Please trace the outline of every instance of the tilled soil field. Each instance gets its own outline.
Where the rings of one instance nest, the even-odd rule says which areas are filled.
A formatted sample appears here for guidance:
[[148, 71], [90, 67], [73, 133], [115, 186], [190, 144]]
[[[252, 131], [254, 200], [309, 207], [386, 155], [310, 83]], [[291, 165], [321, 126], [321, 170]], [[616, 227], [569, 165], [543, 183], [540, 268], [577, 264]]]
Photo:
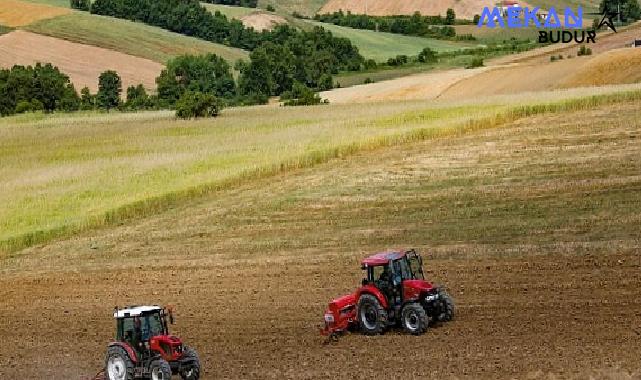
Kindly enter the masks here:
[[[87, 379], [101, 367], [105, 348], [114, 331], [112, 306], [136, 303], [174, 304], [178, 320], [172, 330], [200, 352], [206, 379], [464, 378], [477, 379], [641, 378], [641, 249], [639, 229], [641, 214], [640, 104], [624, 104], [578, 113], [533, 117], [498, 129], [371, 152], [231, 188], [147, 218], [13, 254], [0, 262], [0, 336], [4, 349], [0, 351], [0, 379]], [[429, 278], [448, 287], [458, 305], [457, 319], [415, 338], [393, 330], [382, 336], [347, 335], [326, 346], [318, 331], [327, 301], [355, 289], [361, 279], [359, 260], [370, 252], [400, 245], [417, 247], [425, 253]]]

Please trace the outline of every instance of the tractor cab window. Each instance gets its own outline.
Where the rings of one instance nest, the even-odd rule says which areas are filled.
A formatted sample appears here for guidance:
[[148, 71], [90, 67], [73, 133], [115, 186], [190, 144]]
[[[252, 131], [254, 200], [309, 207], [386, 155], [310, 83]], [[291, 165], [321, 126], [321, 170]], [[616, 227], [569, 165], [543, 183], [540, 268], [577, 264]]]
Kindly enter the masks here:
[[155, 336], [160, 335], [164, 335], [165, 331], [164, 324], [158, 312], [153, 314], [144, 315], [141, 317], [142, 327], [142, 336], [145, 341]]
[[422, 259], [415, 253], [408, 253], [406, 257], [408, 263], [412, 274], [412, 278], [417, 279], [424, 279], [424, 276], [422, 268]]
[[388, 266], [386, 265], [382, 265], [380, 266], [376, 266], [372, 268], [373, 274], [373, 281], [376, 283], [386, 283], [390, 281], [391, 277], [391, 273]]
[[413, 279], [411, 270], [410, 272], [410, 267], [407, 261], [407, 260], [403, 259], [405, 258], [394, 261], [394, 269], [396, 276], [401, 276], [400, 280]]

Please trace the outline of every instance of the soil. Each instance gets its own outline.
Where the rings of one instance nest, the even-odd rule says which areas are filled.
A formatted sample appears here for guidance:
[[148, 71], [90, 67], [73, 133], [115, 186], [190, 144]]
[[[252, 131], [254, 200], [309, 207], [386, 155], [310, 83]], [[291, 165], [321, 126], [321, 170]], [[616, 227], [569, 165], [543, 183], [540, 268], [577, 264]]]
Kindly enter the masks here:
[[7, 34], [0, 36], [0, 67], [9, 68], [16, 64], [25, 65], [32, 65], [38, 62], [50, 63], [58, 67], [60, 71], [69, 76], [77, 91], [86, 86], [94, 93], [97, 91], [99, 74], [107, 70], [115, 70], [120, 76], [122, 80], [123, 93], [128, 86], [142, 83], [147, 89], [152, 90], [156, 88], [155, 80], [164, 66], [160, 63], [111, 50], [88, 45], [75, 43], [56, 38], [36, 34], [20, 30], [16, 30]]

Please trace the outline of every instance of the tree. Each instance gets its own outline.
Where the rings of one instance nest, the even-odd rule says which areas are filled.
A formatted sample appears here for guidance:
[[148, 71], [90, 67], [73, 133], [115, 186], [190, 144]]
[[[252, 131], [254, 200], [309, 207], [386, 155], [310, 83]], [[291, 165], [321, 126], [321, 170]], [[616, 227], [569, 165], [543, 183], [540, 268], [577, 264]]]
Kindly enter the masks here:
[[71, 8], [80, 10], [85, 11], [90, 11], [91, 5], [91, 0], [70, 0], [70, 4]]
[[122, 91], [122, 81], [118, 74], [115, 71], [109, 70], [102, 73], [99, 78], [98, 89], [97, 95], [96, 95], [98, 107], [107, 110], [117, 107], [120, 103], [120, 95]]
[[80, 100], [80, 109], [85, 110], [90, 110], [94, 109], [96, 105], [95, 102], [95, 96], [92, 95], [88, 87], [84, 87], [81, 91]]
[[239, 89], [242, 95], [260, 94], [269, 96], [274, 91], [275, 85], [269, 57], [266, 50], [263, 48], [259, 48], [250, 53], [250, 63], [241, 66], [241, 73], [239, 79]]
[[186, 119], [202, 117], [214, 117], [218, 115], [222, 106], [214, 95], [198, 92], [186, 91], [176, 103], [176, 116], [180, 118]]
[[446, 12], [445, 23], [447, 25], [454, 25], [456, 20], [456, 16], [454, 11], [452, 8], [448, 8]]
[[152, 102], [150, 98], [147, 94], [144, 85], [140, 84], [136, 86], [132, 85], [128, 87], [126, 93], [127, 93], [125, 107], [130, 110], [136, 110], [152, 108], [153, 106]]
[[323, 103], [323, 102], [318, 93], [309, 88], [303, 84], [299, 82], [295, 82], [291, 91], [283, 94], [280, 101], [284, 101], [284, 106], [301, 106], [318, 105]]
[[229, 64], [223, 59], [214, 54], [207, 54], [202, 56], [186, 55], [177, 57], [168, 62], [167, 66], [156, 80], [159, 99], [164, 101], [171, 105], [175, 104], [178, 99], [187, 91], [192, 91], [211, 94], [217, 97], [222, 98], [230, 99], [234, 97], [236, 92], [236, 87]]
[[419, 53], [418, 58], [419, 62], [426, 63], [432, 63], [437, 61], [438, 59], [436, 54], [433, 50], [428, 47], [426, 47]]
[[606, 9], [611, 12], [620, 12], [620, 17], [622, 21], [626, 22], [630, 22], [635, 21], [641, 19], [641, 8], [639, 4], [638, 0], [602, 0], [600, 4], [600, 12], [603, 13]]

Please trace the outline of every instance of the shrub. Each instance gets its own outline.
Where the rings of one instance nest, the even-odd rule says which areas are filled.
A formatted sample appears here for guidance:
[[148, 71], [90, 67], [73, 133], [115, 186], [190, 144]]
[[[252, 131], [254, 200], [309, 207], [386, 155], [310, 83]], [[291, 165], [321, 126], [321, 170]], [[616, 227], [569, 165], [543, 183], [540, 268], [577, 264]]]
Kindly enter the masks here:
[[368, 77], [364, 80], [364, 84], [370, 84], [375, 82], [369, 77]]
[[367, 70], [371, 70], [376, 68], [377, 66], [377, 64], [375, 60], [371, 59], [368, 59], [364, 61], [364, 68]]
[[202, 117], [213, 117], [218, 116], [221, 108], [221, 105], [215, 95], [198, 92], [186, 91], [176, 103], [176, 116], [180, 118], [186, 119]]
[[419, 62], [426, 63], [432, 63], [438, 61], [437, 56], [435, 52], [431, 49], [428, 47], [426, 47], [419, 53], [418, 58]]
[[85, 11], [90, 11], [91, 5], [91, 0], [70, 0], [70, 4], [71, 8], [80, 10]]
[[585, 46], [586, 45], [581, 45], [579, 49], [578, 48], [577, 56], [582, 56], [591, 55], [592, 53], [592, 49]]
[[267, 5], [266, 10], [270, 12], [275, 12], [275, 8], [272, 4], [268, 4], [270, 5]]
[[483, 58], [479, 57], [475, 57], [465, 67], [466, 69], [470, 69], [484, 66], [484, 63]]
[[17, 104], [15, 108], [15, 113], [19, 114], [32, 111], [32, 106], [31, 102], [24, 100], [20, 100]]
[[108, 110], [117, 107], [120, 103], [120, 95], [122, 91], [122, 82], [120, 77], [115, 71], [107, 70], [100, 75], [99, 80], [97, 98], [97, 103], [100, 108]]
[[295, 82], [291, 92], [284, 93], [281, 97], [281, 101], [285, 101], [284, 104], [286, 106], [303, 106], [318, 105], [324, 103], [326, 104], [328, 102], [323, 102], [318, 93], [309, 88], [303, 84], [299, 82]]

